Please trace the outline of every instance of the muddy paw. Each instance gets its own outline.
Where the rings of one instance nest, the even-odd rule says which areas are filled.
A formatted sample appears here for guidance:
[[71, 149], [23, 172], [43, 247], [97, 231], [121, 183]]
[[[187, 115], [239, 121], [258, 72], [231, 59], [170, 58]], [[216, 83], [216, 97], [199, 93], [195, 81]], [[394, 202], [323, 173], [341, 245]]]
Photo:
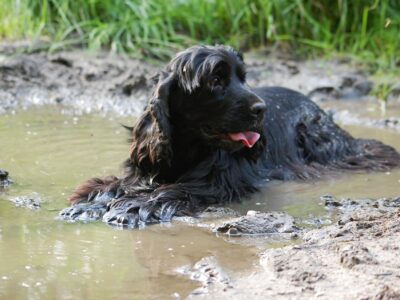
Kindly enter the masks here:
[[76, 221], [76, 220], [83, 221], [92, 221], [101, 220], [103, 216], [106, 212], [108, 203], [113, 200], [113, 194], [109, 193], [97, 193], [99, 194], [90, 196], [90, 202], [80, 203], [75, 204], [62, 210], [59, 214], [59, 218], [63, 220]]
[[96, 204], [88, 203], [80, 203], [82, 204], [77, 204], [70, 207], [66, 208], [59, 213], [59, 217], [64, 220], [75, 221], [75, 220], [84, 221], [93, 221], [100, 220], [106, 211], [106, 205], [101, 203], [94, 203]]
[[139, 213], [119, 212], [115, 210], [111, 210], [111, 211], [106, 212], [103, 217], [103, 222], [105, 222], [113, 226], [128, 228], [135, 228], [144, 227], [145, 223], [141, 221], [140, 222]]
[[147, 200], [140, 197], [132, 198], [127, 197], [127, 198], [116, 199], [108, 204], [107, 212], [103, 215], [103, 222], [119, 227], [134, 228], [143, 227], [147, 224], [165, 222], [170, 222], [177, 211], [181, 206], [181, 202], [177, 201], [173, 201], [162, 203], [155, 201], [145, 201]]
[[77, 204], [70, 207], [68, 207], [62, 210], [59, 214], [59, 218], [65, 220], [75, 220], [85, 211], [85, 207], [89, 206], [88, 202], [83, 204]]

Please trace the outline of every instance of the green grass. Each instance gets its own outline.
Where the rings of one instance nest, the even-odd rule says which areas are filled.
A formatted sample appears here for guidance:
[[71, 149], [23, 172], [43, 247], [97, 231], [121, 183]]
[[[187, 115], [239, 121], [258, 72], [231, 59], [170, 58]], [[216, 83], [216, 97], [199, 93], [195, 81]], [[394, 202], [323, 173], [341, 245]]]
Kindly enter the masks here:
[[308, 55], [338, 52], [355, 55], [368, 62], [376, 69], [393, 69], [400, 64], [400, 1], [395, 0], [208, 0], [41, 0], [0, 0], [0, 37], [11, 39], [39, 37], [48, 37], [53, 43], [51, 48], [79, 45], [94, 49], [102, 48], [161, 58], [167, 58], [179, 49], [195, 43], [225, 43], [244, 50], [265, 45], [270, 45], [278, 42], [300, 53]]

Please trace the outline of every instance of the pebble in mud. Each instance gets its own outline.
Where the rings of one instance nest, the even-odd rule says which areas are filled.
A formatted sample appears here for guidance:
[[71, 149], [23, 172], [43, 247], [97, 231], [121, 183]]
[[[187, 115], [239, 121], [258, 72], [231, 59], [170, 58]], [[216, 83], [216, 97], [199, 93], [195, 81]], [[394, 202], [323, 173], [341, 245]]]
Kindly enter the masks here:
[[324, 196], [320, 196], [320, 199], [325, 202], [324, 203], [325, 207], [338, 207], [342, 205], [334, 196], [330, 195], [322, 195]]
[[8, 186], [13, 182], [9, 179], [9, 174], [6, 170], [0, 169], [0, 189]]
[[235, 228], [229, 228], [227, 232], [226, 233], [227, 235], [232, 236], [240, 235], [237, 229]]

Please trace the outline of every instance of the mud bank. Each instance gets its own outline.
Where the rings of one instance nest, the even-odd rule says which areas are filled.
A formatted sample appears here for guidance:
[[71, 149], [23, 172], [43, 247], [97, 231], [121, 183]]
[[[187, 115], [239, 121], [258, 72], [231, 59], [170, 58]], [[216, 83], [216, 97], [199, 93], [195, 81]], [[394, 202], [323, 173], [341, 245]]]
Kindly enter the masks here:
[[[151, 63], [121, 55], [112, 55], [105, 53], [89, 53], [79, 50], [49, 54], [40, 52], [28, 54], [18, 54], [18, 46], [13, 48], [9, 45], [5, 47], [0, 46], [0, 113], [33, 106], [44, 105], [59, 105], [76, 114], [96, 112], [97, 113], [116, 113], [120, 115], [137, 115], [143, 108], [150, 95], [153, 84], [153, 76], [164, 67], [164, 63], [159, 62]], [[324, 60], [301, 61], [262, 52], [245, 54], [245, 58], [248, 68], [248, 82], [250, 86], [283, 86], [297, 90], [308, 95], [315, 101], [338, 100], [376, 100], [371, 94], [374, 84], [366, 72], [357, 69], [346, 60], [338, 59], [328, 61]], [[394, 85], [392, 93], [393, 102], [397, 101], [400, 94]]]
[[[202, 280], [207, 283], [202, 287], [210, 292], [205, 296], [214, 299], [400, 299], [400, 263], [399, 259], [400, 247], [400, 198], [395, 199], [365, 200], [356, 200], [326, 201], [327, 210], [338, 214], [337, 222], [330, 226], [305, 232], [302, 239], [304, 243], [289, 246], [277, 249], [270, 249], [261, 254], [260, 263], [262, 268], [249, 276], [231, 279], [228, 286], [220, 281]], [[191, 294], [191, 298], [203, 297], [198, 294]]]
[[143, 109], [151, 88], [151, 79], [158, 68], [146, 63], [120, 56], [111, 56], [104, 54], [91, 55], [81, 51], [52, 54], [51, 55], [43, 53], [17, 55], [13, 56], [3, 56], [0, 60], [0, 113], [33, 106], [48, 105], [57, 105], [62, 106], [76, 114], [96, 112], [97, 113], [115, 113], [121, 115], [136, 115]]

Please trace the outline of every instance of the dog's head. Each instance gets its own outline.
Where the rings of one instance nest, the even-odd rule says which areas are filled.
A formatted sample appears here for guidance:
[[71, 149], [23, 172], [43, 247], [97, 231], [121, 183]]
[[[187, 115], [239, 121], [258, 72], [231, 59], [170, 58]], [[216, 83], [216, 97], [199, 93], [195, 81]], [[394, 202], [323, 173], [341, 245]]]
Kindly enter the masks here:
[[165, 72], [160, 74], [151, 100], [145, 112], [140, 118], [134, 130], [134, 141], [132, 146], [131, 159], [139, 166], [147, 168], [158, 163], [169, 164], [172, 156], [173, 143], [172, 139], [173, 131], [185, 132], [189, 136], [201, 140], [204, 147], [216, 149], [223, 149], [231, 153], [240, 151], [249, 157], [256, 157], [264, 145], [265, 140], [262, 128], [264, 113], [266, 108], [263, 100], [250, 90], [245, 81], [246, 73], [242, 56], [230, 47], [220, 46], [195, 46], [177, 54], [167, 66]]

